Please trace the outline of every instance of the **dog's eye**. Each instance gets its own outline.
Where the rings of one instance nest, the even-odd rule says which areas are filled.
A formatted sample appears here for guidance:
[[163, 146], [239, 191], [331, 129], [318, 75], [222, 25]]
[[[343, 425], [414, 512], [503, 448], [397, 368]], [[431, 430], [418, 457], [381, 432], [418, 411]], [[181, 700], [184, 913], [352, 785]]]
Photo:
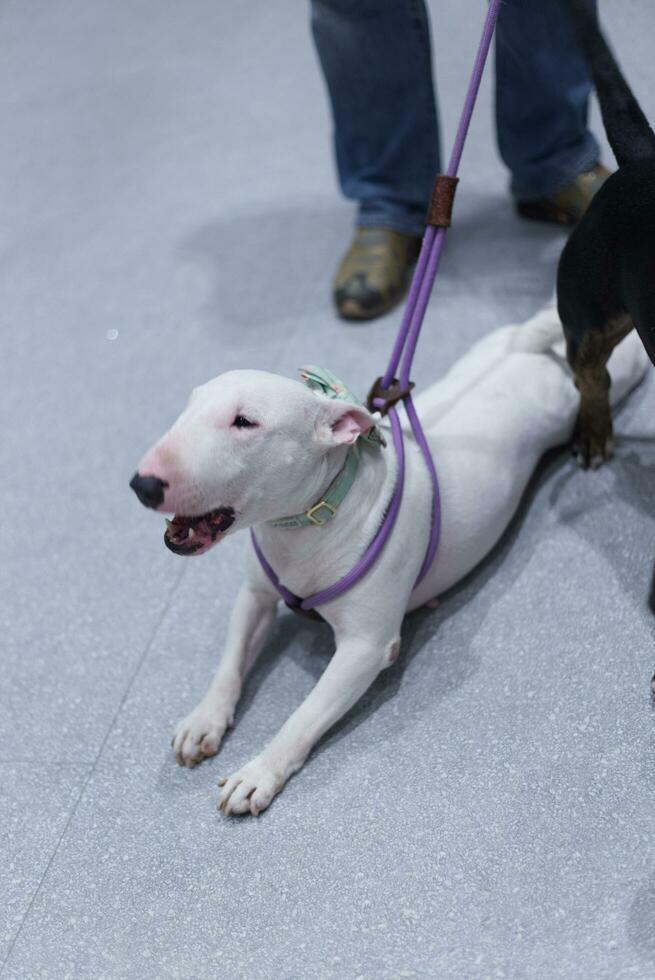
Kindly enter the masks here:
[[257, 423], [254, 422], [242, 415], [237, 415], [233, 421], [232, 426], [238, 428], [252, 428], [257, 427]]

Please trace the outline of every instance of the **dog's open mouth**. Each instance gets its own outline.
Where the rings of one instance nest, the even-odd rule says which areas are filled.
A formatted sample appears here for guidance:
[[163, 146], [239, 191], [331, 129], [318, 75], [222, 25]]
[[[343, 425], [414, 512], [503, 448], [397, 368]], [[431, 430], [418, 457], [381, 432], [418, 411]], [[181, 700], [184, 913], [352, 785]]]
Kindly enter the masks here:
[[189, 556], [203, 553], [211, 547], [231, 526], [234, 522], [235, 518], [234, 510], [229, 507], [220, 507], [204, 514], [193, 518], [175, 514], [172, 519], [166, 521], [166, 530], [164, 536], [164, 542], [171, 551], [178, 555]]

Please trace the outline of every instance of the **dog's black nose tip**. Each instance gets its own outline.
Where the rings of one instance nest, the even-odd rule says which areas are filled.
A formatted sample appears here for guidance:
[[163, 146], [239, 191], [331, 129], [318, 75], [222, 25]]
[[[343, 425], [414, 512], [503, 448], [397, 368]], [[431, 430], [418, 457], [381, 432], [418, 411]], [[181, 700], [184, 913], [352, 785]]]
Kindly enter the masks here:
[[164, 497], [164, 492], [169, 484], [154, 476], [141, 476], [137, 471], [129, 483], [130, 487], [135, 493], [142, 504], [147, 507], [155, 509], [163, 503]]

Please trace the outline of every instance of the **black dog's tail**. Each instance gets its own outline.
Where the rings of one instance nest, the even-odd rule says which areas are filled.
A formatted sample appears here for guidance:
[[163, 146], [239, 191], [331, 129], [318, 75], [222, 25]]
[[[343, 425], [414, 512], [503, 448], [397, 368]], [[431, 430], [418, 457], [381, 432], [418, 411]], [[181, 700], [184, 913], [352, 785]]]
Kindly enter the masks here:
[[585, 0], [558, 0], [572, 21], [578, 42], [590, 66], [608, 139], [619, 166], [632, 161], [655, 157], [655, 135], [622, 73], [602, 33], [596, 13]]

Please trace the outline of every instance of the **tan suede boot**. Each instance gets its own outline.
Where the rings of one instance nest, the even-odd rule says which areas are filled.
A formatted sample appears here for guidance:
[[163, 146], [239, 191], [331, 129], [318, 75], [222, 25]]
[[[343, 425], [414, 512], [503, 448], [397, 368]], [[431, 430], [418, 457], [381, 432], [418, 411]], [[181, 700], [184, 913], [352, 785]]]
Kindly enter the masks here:
[[420, 249], [421, 238], [404, 234], [390, 229], [374, 227], [358, 227], [349, 248], [339, 264], [333, 283], [333, 297], [339, 315], [345, 319], [356, 320], [371, 319], [391, 309], [402, 297], [407, 286], [410, 271]]
[[609, 169], [598, 163], [592, 170], [581, 174], [571, 183], [545, 198], [530, 200], [517, 200], [516, 207], [519, 215], [527, 219], [566, 225], [575, 225], [586, 211], [593, 197], [611, 173]]

